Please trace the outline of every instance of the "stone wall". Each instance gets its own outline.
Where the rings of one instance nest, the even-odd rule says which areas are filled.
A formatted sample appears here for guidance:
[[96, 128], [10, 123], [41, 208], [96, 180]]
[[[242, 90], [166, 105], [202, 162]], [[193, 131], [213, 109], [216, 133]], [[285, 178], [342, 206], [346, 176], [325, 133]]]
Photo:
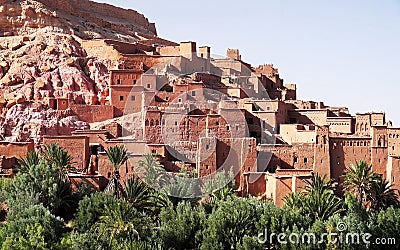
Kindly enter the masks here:
[[105, 105], [85, 105], [71, 104], [70, 108], [76, 116], [78, 116], [81, 121], [84, 121], [90, 123], [96, 122], [100, 122], [114, 118], [114, 108], [113, 106]]
[[57, 136], [51, 137], [46, 135], [43, 139], [43, 144], [57, 143], [61, 147], [67, 150], [69, 154], [73, 157], [74, 167], [78, 170], [82, 171], [88, 166], [89, 162], [90, 153], [89, 142], [89, 138], [86, 136]]

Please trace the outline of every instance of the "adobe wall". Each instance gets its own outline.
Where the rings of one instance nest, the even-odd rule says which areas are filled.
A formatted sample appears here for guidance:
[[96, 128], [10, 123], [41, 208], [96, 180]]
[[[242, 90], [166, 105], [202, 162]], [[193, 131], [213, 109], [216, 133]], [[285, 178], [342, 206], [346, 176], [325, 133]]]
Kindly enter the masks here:
[[343, 181], [343, 178], [341, 177], [346, 169], [351, 167], [351, 165], [354, 165], [361, 160], [365, 161], [369, 164], [371, 164], [371, 139], [367, 137], [331, 137], [329, 142], [330, 144], [330, 161], [331, 177], [340, 183]]
[[71, 104], [70, 108], [76, 116], [78, 116], [81, 121], [84, 121], [88, 123], [99, 122], [115, 118], [114, 117], [114, 108], [113, 106], [105, 105], [87, 105]]
[[157, 51], [160, 55], [165, 56], [176, 56], [180, 55], [180, 46], [167, 46], [163, 47], [157, 47]]
[[282, 207], [284, 204], [284, 197], [293, 192], [298, 192], [302, 190], [305, 186], [304, 180], [308, 180], [312, 177], [310, 168], [303, 170], [285, 170], [279, 171], [275, 174], [267, 176], [267, 181], [271, 183], [267, 187], [271, 189], [267, 191], [272, 197], [275, 205]]
[[396, 156], [400, 156], [400, 139], [399, 141], [400, 135], [400, 128], [388, 128], [388, 154], [391, 155]]
[[284, 141], [290, 144], [297, 143], [315, 143], [316, 139], [316, 134], [315, 127], [313, 126], [306, 126], [299, 124], [281, 124], [280, 127], [280, 135]]
[[3, 155], [9, 157], [14, 157], [18, 158], [25, 157], [29, 152], [34, 150], [34, 145], [33, 141], [27, 142], [10, 142], [0, 141], [0, 155]]
[[98, 144], [102, 145], [109, 139], [109, 135], [108, 131], [104, 130], [75, 130], [77, 131], [73, 131], [72, 134], [74, 136], [85, 136], [89, 138], [89, 144], [94, 143], [98, 143]]
[[79, 170], [83, 170], [88, 166], [89, 162], [90, 153], [89, 142], [89, 138], [86, 136], [44, 136], [43, 139], [43, 144], [57, 143], [61, 147], [67, 150], [69, 154], [73, 157], [74, 167]]
[[393, 189], [395, 189], [400, 190], [400, 157], [394, 156], [393, 157], [389, 156], [388, 159], [387, 173], [386, 180], [391, 184]]
[[141, 91], [144, 87], [139, 86], [115, 85], [110, 88], [110, 95], [111, 105], [115, 107], [114, 113], [114, 117], [121, 117], [124, 113], [129, 114], [127, 113], [141, 112], [143, 99]]
[[[279, 144], [270, 146], [264, 145], [260, 145], [258, 148], [259, 152], [263, 152], [267, 154], [267, 155], [272, 153], [271, 160], [267, 163], [264, 162], [264, 164], [268, 164], [268, 167], [264, 170], [272, 173], [276, 171], [276, 169], [289, 169], [293, 168], [294, 162], [294, 154], [293, 149], [291, 145], [282, 144]], [[265, 167], [263, 166], [259, 166], [259, 168], [263, 169]]]
[[141, 70], [110, 70], [110, 85], [127, 85], [132, 86], [138, 84], [139, 84], [139, 80], [144, 72]]
[[122, 137], [122, 125], [116, 122], [111, 122], [103, 127], [104, 129], [104, 130], [108, 131], [111, 137], [114, 138]]
[[282, 177], [284, 176], [276, 178], [276, 182], [273, 195], [273, 200], [275, 205], [279, 207], [282, 207], [284, 204], [284, 200], [285, 196], [291, 193], [292, 193], [292, 178], [293, 177], [289, 176]]
[[218, 167], [217, 166], [217, 152], [216, 147], [217, 143], [217, 139], [213, 137], [203, 137], [199, 139], [198, 147], [197, 168], [197, 173], [199, 177], [204, 177], [210, 175], [216, 171]]
[[313, 124], [322, 126], [327, 124], [327, 119], [328, 111], [326, 110], [289, 110], [288, 115], [289, 115], [290, 123], [307, 124]]
[[135, 69], [147, 71], [148, 70], [160, 63], [165, 62], [171, 62], [171, 61], [174, 57], [166, 57], [154, 55], [137, 54], [133, 54], [131, 55], [122, 55], [119, 59], [119, 60], [124, 63], [120, 65], [121, 70], [122, 69]]
[[294, 157], [293, 161], [294, 161], [293, 167], [296, 169], [313, 169], [314, 163], [314, 156], [315, 144], [313, 143], [294, 143], [292, 148]]
[[[148, 144], [164, 144], [162, 136], [161, 125], [161, 123], [162, 115], [160, 111], [152, 111], [148, 110], [146, 113], [145, 122], [145, 128], [144, 132], [145, 140]], [[173, 128], [172, 127], [173, 133], [178, 133], [177, 129]], [[166, 134], [169, 134], [169, 131], [166, 131]], [[168, 127], [171, 129], [172, 125]]]
[[351, 117], [338, 117], [340, 118], [334, 117], [327, 117], [327, 123], [329, 126], [329, 130], [334, 133], [353, 134], [354, 132], [354, 125], [353, 118]]
[[243, 196], [249, 194], [256, 197], [259, 197], [266, 194], [267, 190], [267, 182], [266, 178], [267, 173], [255, 172], [250, 172], [245, 174], [245, 185], [243, 185]]
[[[135, 171], [134, 167], [138, 166], [140, 160], [142, 160], [144, 154], [149, 153], [148, 147], [147, 147], [145, 142], [135, 141], [126, 141], [116, 140], [114, 141], [110, 140], [105, 143], [105, 147], [106, 151], [110, 146], [122, 145], [126, 145], [125, 146], [129, 153], [129, 160], [119, 168], [119, 172], [121, 177], [120, 180], [123, 183], [129, 178], [135, 175]], [[103, 176], [108, 179], [111, 178], [114, 171], [111, 163], [105, 153], [99, 153], [98, 157], [99, 167], [98, 171], [99, 175]]]
[[317, 126], [316, 129], [317, 136], [316, 137], [315, 151], [314, 164], [314, 168], [313, 168], [315, 173], [319, 173], [320, 177], [325, 175], [328, 177], [326, 178], [331, 178], [330, 161], [331, 163], [330, 147], [329, 128], [327, 127], [321, 127]]
[[18, 161], [18, 159], [26, 157], [29, 152], [34, 150], [34, 143], [33, 141], [27, 142], [13, 142], [15, 143], [1, 141], [0, 144], [0, 167], [3, 169], [10, 169], [14, 168]]

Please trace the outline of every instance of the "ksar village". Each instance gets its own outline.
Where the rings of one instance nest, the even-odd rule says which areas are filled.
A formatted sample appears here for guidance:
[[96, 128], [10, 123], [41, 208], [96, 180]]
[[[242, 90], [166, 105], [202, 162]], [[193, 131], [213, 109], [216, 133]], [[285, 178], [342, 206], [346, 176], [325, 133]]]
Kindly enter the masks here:
[[248, 48], [230, 48], [228, 43], [225, 55], [213, 55], [213, 47], [193, 41], [172, 41], [158, 36], [156, 25], [139, 12], [91, 1], [1, 0], [0, 5], [0, 160], [0, 244], [3, 249], [364, 249], [399, 249], [400, 127], [395, 127], [384, 112], [350, 112], [348, 107], [330, 106], [325, 102], [299, 99], [297, 92], [303, 86], [284, 81], [284, 65], [279, 69], [270, 62], [255, 66], [240, 53]]

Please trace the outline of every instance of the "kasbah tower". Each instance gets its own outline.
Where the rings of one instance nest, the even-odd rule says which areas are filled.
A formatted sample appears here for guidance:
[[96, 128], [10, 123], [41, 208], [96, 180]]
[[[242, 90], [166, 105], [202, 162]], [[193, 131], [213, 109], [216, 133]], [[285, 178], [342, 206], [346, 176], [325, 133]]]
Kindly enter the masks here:
[[[360, 160], [365, 160], [395, 188], [400, 190], [400, 128], [393, 128], [383, 113], [362, 113], [350, 114], [346, 107], [332, 107], [320, 102], [297, 99], [295, 84], [286, 84], [273, 64], [254, 66], [242, 58], [238, 49], [227, 49], [225, 57], [213, 58], [210, 46], [200, 46], [194, 41], [174, 42], [158, 37], [155, 26], [139, 13], [134, 12], [135, 31], [129, 34], [129, 40], [103, 33], [97, 37], [76, 29], [59, 29], [75, 47], [63, 49], [64, 67], [71, 69], [90, 67], [87, 61], [80, 58], [93, 58], [104, 63], [104, 79], [93, 80], [93, 84], [103, 81], [104, 87], [101, 91], [88, 89], [78, 98], [75, 90], [61, 89], [57, 91], [48, 87], [53, 84], [54, 78], [43, 79], [47, 73], [51, 74], [53, 65], [40, 67], [39, 77], [32, 79], [32, 90], [14, 94], [4, 87], [16, 86], [21, 83], [26, 84], [25, 78], [12, 77], [11, 63], [0, 59], [2, 122], [0, 138], [0, 160], [1, 176], [12, 176], [18, 158], [24, 157], [30, 150], [38, 150], [44, 145], [55, 142], [66, 149], [74, 158], [76, 172], [69, 175], [77, 181], [90, 183], [102, 189], [106, 186], [113, 173], [113, 169], [104, 151], [111, 146], [124, 145], [129, 149], [131, 160], [119, 169], [122, 182], [133, 175], [135, 167], [145, 154], [151, 153], [159, 159], [166, 171], [172, 174], [185, 168], [195, 172], [198, 177], [207, 176], [221, 167], [228, 158], [229, 153], [235, 169], [236, 191], [241, 196], [249, 195], [271, 200], [280, 207], [286, 194], [300, 190], [304, 185], [303, 180], [310, 179], [314, 173], [325, 175], [341, 184], [344, 170]], [[55, 116], [76, 118], [75, 123], [83, 126], [58, 125], [56, 130], [40, 129], [34, 137], [26, 136], [27, 131], [16, 136], [16, 130], [6, 123], [10, 112], [37, 105]], [[14, 26], [13, 30], [3, 22], [0, 35], [8, 41], [0, 43], [0, 48], [16, 52], [34, 42], [30, 34], [38, 27], [23, 28]], [[82, 9], [81, 3], [63, 3], [69, 1], [39, 1], [56, 11], [61, 8], [70, 15], [76, 15], [77, 10]], [[57, 47], [42, 46], [42, 52], [56, 57]], [[106, 27], [121, 32], [122, 28], [110, 22]], [[118, 9], [114, 14], [121, 17], [126, 15], [126, 10]], [[61, 26], [66, 25], [59, 21], [48, 21]], [[32, 14], [31, 19], [44, 18]], [[96, 96], [85, 95], [93, 90]], [[18, 7], [11, 15], [18, 15]], [[95, 78], [89, 74], [88, 82]], [[96, 5], [92, 3], [91, 8], [96, 9]], [[94, 23], [98, 19], [88, 19]], [[80, 55], [73, 54], [79, 50]]]

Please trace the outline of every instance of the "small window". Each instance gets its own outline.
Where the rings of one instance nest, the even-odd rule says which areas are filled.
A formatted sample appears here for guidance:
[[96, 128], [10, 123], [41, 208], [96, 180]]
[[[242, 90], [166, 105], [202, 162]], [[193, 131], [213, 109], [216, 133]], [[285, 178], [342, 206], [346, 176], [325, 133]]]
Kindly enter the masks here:
[[304, 163], [308, 163], [308, 158], [304, 158]]
[[175, 120], [175, 126], [179, 125], [178, 124], [177, 120], [176, 122]]
[[210, 169], [209, 168], [209, 165], [206, 165], [206, 170]]
[[133, 80], [133, 85], [136, 85], [137, 81], [138, 80]]
[[219, 122], [217, 120], [216, 125], [217, 126], [219, 126]]
[[158, 151], [154, 149], [150, 152], [152, 152], [152, 154], [156, 154], [157, 152]]
[[134, 101], [136, 100], [135, 96], [131, 96], [131, 100]]
[[239, 130], [239, 125], [236, 124], [236, 130]]
[[229, 131], [230, 129], [230, 125], [226, 125], [226, 130]]
[[147, 84], [147, 88], [151, 88], [151, 84]]
[[209, 150], [209, 146], [210, 145], [206, 144], [206, 150]]
[[192, 96], [196, 96], [196, 92], [194, 91], [192, 91]]
[[178, 98], [178, 103], [182, 103], [182, 98]]
[[117, 79], [117, 84], [120, 85], [121, 84], [121, 80], [119, 79]]
[[168, 95], [166, 98], [166, 101], [170, 100], [169, 99]]
[[124, 100], [124, 96], [120, 96], [120, 101], [123, 101]]
[[296, 157], [294, 157], [294, 163], [297, 163], [298, 162], [298, 158]]

